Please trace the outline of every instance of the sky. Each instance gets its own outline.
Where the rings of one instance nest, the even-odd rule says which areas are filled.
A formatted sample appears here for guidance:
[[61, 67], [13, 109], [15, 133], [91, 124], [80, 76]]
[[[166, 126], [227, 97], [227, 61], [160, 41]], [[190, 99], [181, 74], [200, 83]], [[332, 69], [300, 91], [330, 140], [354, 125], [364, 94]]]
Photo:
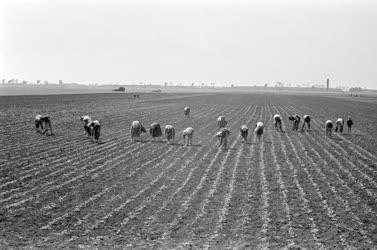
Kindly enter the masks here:
[[82, 1], [44, 0], [1, 0], [0, 5], [0, 79], [16, 78], [31, 81], [41, 80], [86, 83], [142, 83], [162, 84], [166, 82], [189, 84], [214, 82], [218, 85], [259, 85], [278, 82], [297, 84], [324, 84], [328, 77], [333, 86], [341, 85], [377, 89], [377, 1], [305, 0], [300, 1], [288, 0], [235, 0], [208, 0], [198, 1], [178, 0], [174, 1], [162, 0], [149, 1], [145, 0]]

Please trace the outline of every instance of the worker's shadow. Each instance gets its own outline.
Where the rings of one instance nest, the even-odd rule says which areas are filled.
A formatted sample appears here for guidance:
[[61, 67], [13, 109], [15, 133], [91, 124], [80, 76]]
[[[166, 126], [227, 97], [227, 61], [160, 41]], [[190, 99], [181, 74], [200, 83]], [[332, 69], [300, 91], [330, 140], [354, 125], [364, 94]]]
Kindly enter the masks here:
[[302, 131], [302, 133], [307, 133], [305, 132], [310, 133], [318, 133], [316, 134], [320, 133], [320, 131], [316, 129], [310, 129]]
[[251, 145], [258, 145], [264, 141], [262, 141], [258, 142], [260, 141], [256, 141], [254, 142], [248, 142], [244, 144]]
[[277, 133], [281, 134], [285, 134], [290, 135], [291, 134], [295, 134], [301, 131], [285, 130], [287, 131], [281, 131]]
[[239, 149], [235, 147], [228, 147], [226, 148], [221, 148], [223, 152], [224, 151], [236, 151]]
[[358, 137], [363, 136], [363, 134], [351, 133], [344, 133], [341, 135], [348, 137]]
[[111, 139], [100, 140], [101, 145], [102, 144], [105, 144], [116, 141], [119, 139], [117, 138], [109, 138]]
[[251, 142], [247, 142], [244, 144], [251, 145], [258, 145], [262, 143], [270, 144], [273, 142], [269, 141], [262, 141], [262, 139], [259, 143], [259, 141]]
[[331, 140], [336, 141], [341, 141], [344, 140], [340, 138], [335, 136], [333, 136], [332, 135]]
[[199, 144], [187, 145], [189, 146], [185, 145], [187, 144], [181, 143], [176, 143], [177, 146], [188, 147], [188, 148], [191, 147], [200, 147], [203, 145]]
[[162, 140], [151, 140], [150, 143], [165, 143], [166, 145], [166, 141]]
[[144, 140], [140, 139], [142, 140], [137, 140], [133, 143], [148, 143], [151, 141], [147, 140]]

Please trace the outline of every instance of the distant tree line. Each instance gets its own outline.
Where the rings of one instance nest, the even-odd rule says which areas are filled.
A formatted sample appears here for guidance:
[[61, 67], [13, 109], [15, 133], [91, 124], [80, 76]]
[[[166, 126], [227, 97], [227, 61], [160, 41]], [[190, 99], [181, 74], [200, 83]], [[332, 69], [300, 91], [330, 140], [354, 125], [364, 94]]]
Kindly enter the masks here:
[[362, 88], [360, 87], [353, 87], [348, 90], [351, 92], [358, 92], [362, 91]]
[[119, 88], [112, 90], [115, 91], [125, 92], [125, 87], [119, 87]]

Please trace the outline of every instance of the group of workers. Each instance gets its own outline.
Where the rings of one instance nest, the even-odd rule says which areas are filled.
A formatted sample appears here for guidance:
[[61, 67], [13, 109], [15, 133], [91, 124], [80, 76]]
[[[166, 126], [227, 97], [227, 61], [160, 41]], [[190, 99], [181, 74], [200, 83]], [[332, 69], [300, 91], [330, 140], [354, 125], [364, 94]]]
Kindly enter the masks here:
[[[175, 139], [175, 129], [173, 125], [166, 125], [163, 134], [160, 124], [157, 122], [153, 122], [150, 126], [149, 133], [153, 140], [165, 136], [169, 145]], [[92, 120], [89, 116], [85, 115], [81, 117], [87, 137], [98, 142], [100, 137], [101, 123], [99, 120]], [[219, 147], [227, 148], [227, 139], [231, 132], [229, 128], [227, 128], [228, 123], [224, 116], [219, 116], [217, 120], [217, 126], [219, 130], [215, 135], [219, 141]], [[38, 133], [45, 134], [50, 130], [50, 135], [53, 135], [51, 121], [48, 115], [38, 115], [35, 118], [35, 125]], [[147, 131], [140, 121], [132, 121], [130, 133], [132, 142], [136, 142], [136, 138], [140, 137], [142, 133], [147, 133]], [[188, 146], [192, 146], [194, 131], [195, 131], [191, 126], [182, 131], [184, 145]], [[301, 120], [301, 116], [297, 115], [291, 115], [287, 118], [292, 122], [292, 131], [298, 131]], [[264, 126], [263, 122], [257, 122], [254, 131], [259, 142], [263, 134]], [[241, 125], [240, 132], [242, 143], [247, 142], [249, 131], [248, 125]], [[282, 117], [277, 113], [273, 118], [277, 131], [282, 131]], [[343, 118], [338, 118], [335, 123], [336, 125], [335, 132], [343, 133], [344, 122]], [[301, 130], [302, 132], [306, 126], [308, 130], [310, 128], [311, 117], [308, 115], [304, 115]], [[333, 124], [331, 120], [327, 120], [325, 125], [327, 137], [332, 135]], [[353, 122], [350, 115], [346, 123], [348, 127], [348, 133], [351, 133], [351, 129], [353, 125]], [[190, 108], [185, 106], [184, 111], [185, 117], [190, 117]]]
[[[342, 118], [338, 118], [335, 123], [336, 124], [335, 131], [336, 132], [340, 131], [338, 132], [342, 133], [343, 131], [344, 123], [344, 119]], [[326, 123], [326, 135], [328, 136], [332, 136], [333, 123], [331, 120], [327, 120]], [[353, 125], [353, 121], [350, 116], [349, 116], [346, 123], [348, 128], [348, 133], [351, 133], [351, 130]]]
[[[136, 142], [136, 138], [140, 137], [142, 133], [147, 133], [147, 131], [143, 125], [138, 121], [133, 121], [131, 125], [130, 133], [132, 142]], [[162, 136], [163, 135], [160, 124], [156, 122], [155, 122], [150, 125], [149, 133], [153, 140]], [[194, 131], [193, 127], [188, 127], [182, 132], [184, 141], [185, 146], [192, 146]], [[175, 129], [173, 125], [166, 125], [164, 130], [164, 134], [167, 140], [167, 144], [171, 144], [175, 137]], [[187, 117], [191, 116], [190, 115], [190, 108], [185, 106], [184, 111], [184, 115]]]

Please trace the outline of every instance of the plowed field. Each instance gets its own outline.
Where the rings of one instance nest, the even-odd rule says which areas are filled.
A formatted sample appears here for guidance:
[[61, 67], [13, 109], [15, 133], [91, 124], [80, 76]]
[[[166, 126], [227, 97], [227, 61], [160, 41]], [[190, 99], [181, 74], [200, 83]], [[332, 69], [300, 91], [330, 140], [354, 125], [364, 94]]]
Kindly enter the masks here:
[[[311, 248], [377, 248], [377, 102], [360, 102], [354, 99], [336, 98], [322, 96], [275, 94], [199, 94], [144, 96], [142, 100], [132, 100], [125, 95], [111, 94], [4, 97], [0, 99], [0, 131], [1, 135], [0, 164], [0, 240], [1, 246], [70, 247], [88, 247], [205, 248], [214, 249], [231, 247], [239, 249], [296, 247]], [[166, 142], [152, 141], [144, 134], [142, 142], [131, 143], [129, 129], [132, 120], [138, 120], [147, 126], [155, 121], [174, 125], [177, 131], [177, 143], [168, 146]], [[348, 113], [352, 115], [355, 125], [352, 134], [336, 134], [330, 138], [325, 136], [324, 123], [327, 119], [335, 119]], [[87, 114], [102, 121], [101, 142], [97, 144], [86, 138], [79, 116]], [[232, 132], [229, 138], [229, 149], [225, 150], [218, 147], [214, 136], [216, 132], [216, 120], [219, 115], [224, 115]], [[33, 119], [37, 113], [48, 113], [52, 119], [55, 136], [45, 136], [35, 133]], [[303, 132], [293, 132], [287, 115], [295, 113], [312, 115], [312, 130]], [[239, 126], [246, 123], [252, 130], [258, 120], [265, 124], [263, 140], [259, 143], [252, 132], [247, 144], [240, 143]], [[183, 146], [181, 131], [188, 126], [195, 128], [194, 143], [192, 147]], [[282, 115], [284, 132], [276, 132], [272, 118], [277, 113]], [[183, 114], [183, 106], [191, 106], [191, 118], [185, 118]]]

